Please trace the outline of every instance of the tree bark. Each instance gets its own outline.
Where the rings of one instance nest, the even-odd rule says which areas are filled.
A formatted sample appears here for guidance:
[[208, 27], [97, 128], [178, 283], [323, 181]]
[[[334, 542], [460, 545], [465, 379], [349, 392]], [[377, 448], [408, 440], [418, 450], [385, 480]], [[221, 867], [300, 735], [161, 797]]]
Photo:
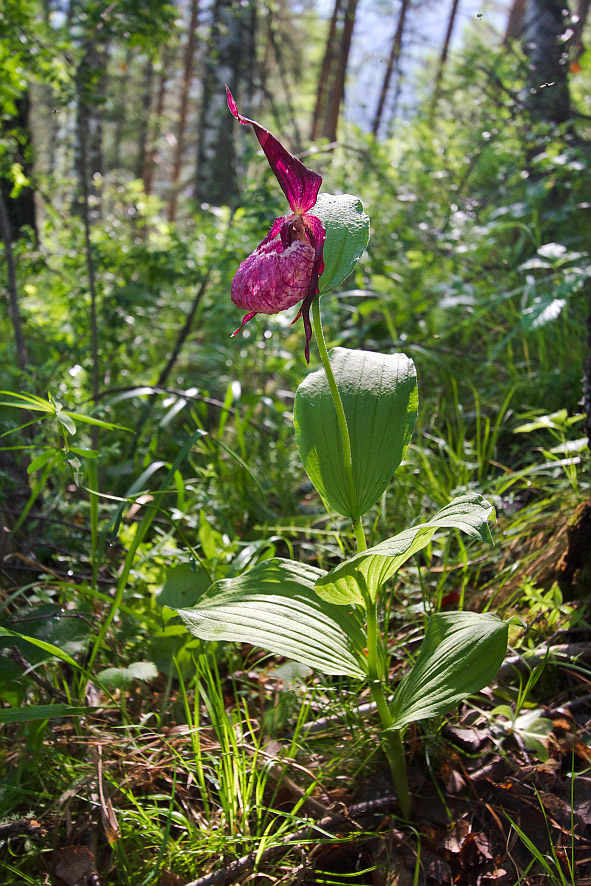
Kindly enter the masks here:
[[379, 129], [394, 67], [399, 71], [399, 63], [406, 15], [410, 0], [402, 0], [396, 29], [393, 37], [390, 55], [385, 73], [379, 100], [372, 126], [372, 132], [374, 136], [377, 136]]
[[174, 221], [176, 217], [178, 190], [178, 184], [181, 172], [185, 146], [185, 136], [188, 106], [191, 85], [193, 74], [193, 66], [197, 37], [198, 12], [199, 8], [198, 0], [191, 0], [189, 26], [183, 61], [183, 71], [181, 87], [178, 122], [171, 180], [171, 193], [168, 211], [169, 220]]
[[[282, 100], [284, 107], [284, 113], [291, 124], [293, 131], [293, 149], [296, 154], [301, 150], [302, 140], [296, 116], [292, 95], [293, 75], [286, 66], [283, 51], [283, 41], [278, 41], [277, 36], [281, 31], [273, 20], [272, 15], [267, 15], [268, 25], [267, 29], [268, 39], [268, 46], [277, 66], [281, 82]], [[264, 59], [259, 67], [265, 84], [265, 92], [272, 102], [274, 90], [267, 90], [267, 79], [265, 75], [266, 67]]]
[[144, 192], [148, 195], [152, 194], [154, 172], [156, 164], [157, 148], [157, 140], [160, 133], [160, 127], [163, 114], [167, 89], [168, 71], [172, 58], [172, 48], [169, 44], [164, 47], [162, 58], [162, 69], [160, 73], [157, 92], [156, 105], [154, 109], [152, 131], [149, 137], [150, 146], [147, 151], [143, 171]]
[[18, 299], [15, 267], [12, 246], [10, 223], [5, 201], [0, 189], [0, 234], [4, 247], [8, 281], [7, 289], [8, 309], [13, 331], [15, 343], [17, 364], [21, 371], [25, 370], [27, 363], [27, 353], [22, 328]]
[[[30, 178], [33, 172], [32, 155], [33, 148], [29, 123], [30, 97], [28, 92], [24, 92], [15, 99], [16, 115], [5, 120], [2, 125], [2, 136], [6, 140], [11, 163], [17, 163], [21, 166], [26, 177]], [[11, 196], [14, 185], [13, 180], [2, 178], [0, 182], [0, 190], [4, 199], [5, 211], [8, 219], [11, 241], [18, 239], [24, 227], [29, 227], [33, 232], [36, 240], [38, 235], [36, 218], [35, 197], [33, 189], [29, 186], [23, 186], [15, 197]]]
[[319, 77], [316, 99], [311, 131], [311, 139], [324, 138], [332, 142], [336, 140], [339, 116], [344, 97], [347, 68], [358, 0], [336, 0], [329, 28], [324, 56]]
[[[77, 168], [81, 193], [79, 197], [77, 207], [83, 224], [85, 245], [85, 253], [90, 299], [89, 321], [90, 335], [92, 394], [93, 401], [97, 403], [100, 386], [98, 341], [98, 326], [96, 281], [95, 266], [90, 235], [91, 229], [90, 209], [91, 175], [89, 164], [89, 153], [88, 149], [89, 133], [87, 113], [87, 97], [83, 90], [78, 96], [77, 133]], [[96, 428], [93, 428], [92, 438], [93, 448], [96, 448]], [[82, 85], [85, 72], [83, 68], [82, 75]]]
[[591, 5], [591, 0], [579, 0], [576, 15], [576, 22], [574, 15], [572, 24], [573, 34], [570, 41], [575, 51], [575, 60], [578, 60], [585, 50], [582, 38], [583, 33], [589, 13]]
[[122, 65], [121, 75], [118, 79], [116, 88], [118, 96], [117, 107], [117, 116], [114, 133], [113, 142], [113, 168], [118, 170], [121, 160], [121, 147], [125, 131], [127, 102], [126, 97], [128, 93], [130, 80], [129, 73], [130, 67], [132, 63], [132, 50], [128, 47], [125, 54], [125, 59]]
[[335, 75], [334, 86], [329, 95], [328, 107], [322, 136], [331, 142], [336, 141], [339, 116], [345, 93], [346, 75], [351, 43], [354, 27], [357, 4], [357, 0], [348, 0], [344, 16], [342, 37], [340, 42]]
[[323, 60], [319, 76], [314, 111], [312, 121], [310, 137], [312, 141], [316, 140], [319, 136], [321, 118], [325, 108], [327, 91], [330, 74], [334, 64], [336, 40], [335, 40], [342, 0], [335, 0], [335, 2], [329, 28]]
[[[587, 279], [584, 290], [588, 300], [587, 331], [587, 354], [584, 366], [583, 379], [583, 404], [585, 412], [585, 425], [584, 429], [587, 437], [590, 453], [591, 451], [591, 280]], [[591, 466], [590, 464], [589, 485], [589, 496], [591, 500]]]
[[459, 0], [452, 0], [447, 30], [438, 65], [437, 70], [432, 100], [431, 110], [433, 114], [438, 102], [444, 70], [448, 55], [452, 35], [459, 4]]
[[106, 69], [107, 51], [103, 45], [85, 37], [84, 51], [76, 72], [77, 101], [76, 132], [75, 167], [78, 180], [78, 209], [80, 210], [85, 199], [85, 193], [94, 193], [93, 180], [95, 175], [102, 176], [104, 172], [102, 145], [103, 128], [102, 123], [102, 111], [104, 103], [106, 83]]
[[516, 38], [520, 35], [523, 24], [527, 0], [514, 0], [508, 17], [503, 43], [505, 44]]
[[256, 5], [252, 0], [243, 4], [240, 0], [215, 0], [210, 40], [210, 50], [204, 78], [202, 104], [199, 123], [198, 152], [195, 197], [198, 207], [203, 202], [215, 205], [223, 205], [231, 203], [238, 192], [237, 159], [235, 142], [237, 127], [227, 107], [225, 85], [229, 86], [234, 95], [238, 98], [238, 85], [244, 85], [248, 89], [250, 78], [248, 71], [253, 66], [253, 55]]
[[150, 125], [150, 113], [152, 98], [152, 91], [154, 67], [152, 54], [146, 61], [143, 71], [143, 86], [141, 99], [142, 113], [138, 135], [138, 146], [134, 166], [134, 177], [138, 179], [142, 178], [146, 163], [147, 148]]
[[524, 47], [529, 63], [527, 81], [527, 93], [526, 106], [534, 118], [557, 124], [566, 122], [571, 115], [568, 79], [568, 50], [562, 38], [567, 26], [564, 12], [566, 8], [566, 0], [528, 0], [523, 31]]

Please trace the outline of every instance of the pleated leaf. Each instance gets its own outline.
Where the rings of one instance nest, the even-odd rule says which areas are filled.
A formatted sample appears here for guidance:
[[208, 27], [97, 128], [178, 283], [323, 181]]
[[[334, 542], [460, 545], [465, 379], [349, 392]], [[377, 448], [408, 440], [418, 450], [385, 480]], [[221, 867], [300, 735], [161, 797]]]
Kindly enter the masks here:
[[413, 362], [403, 354], [388, 355], [358, 350], [335, 348], [330, 352], [330, 361], [342, 401], [350, 436], [354, 490], [351, 496], [344, 465], [342, 441], [336, 413], [327, 378], [323, 369], [310, 374], [297, 388], [294, 415], [297, 443], [302, 461], [307, 473], [328, 508], [354, 519], [367, 512], [381, 496], [404, 457], [415, 423], [418, 406], [416, 372]]
[[408, 529], [389, 539], [341, 563], [330, 572], [320, 577], [316, 583], [316, 592], [325, 600], [338, 604], [349, 604], [364, 605], [365, 592], [374, 600], [382, 585], [394, 575], [402, 565], [416, 553], [428, 545], [437, 530], [443, 528], [456, 528], [472, 538], [478, 538], [488, 543], [493, 543], [487, 518], [493, 513], [493, 506], [477, 493], [469, 493], [455, 499], [441, 510], [428, 522]]
[[323, 571], [308, 565], [287, 560], [271, 559], [260, 563], [241, 576], [216, 582], [195, 607], [176, 609], [190, 632], [203, 640], [248, 643], [305, 664], [326, 674], [365, 677], [363, 649], [365, 645], [364, 635], [353, 613], [321, 600], [314, 591], [314, 583], [323, 575]]
[[497, 616], [487, 613], [462, 612], [437, 613], [430, 618], [426, 634], [417, 659], [412, 669], [400, 682], [395, 693], [391, 708], [394, 719], [393, 728], [399, 729], [408, 724], [426, 718], [445, 714], [459, 702], [470, 695], [479, 691], [494, 679], [503, 661], [507, 648], [508, 624], [501, 621]]

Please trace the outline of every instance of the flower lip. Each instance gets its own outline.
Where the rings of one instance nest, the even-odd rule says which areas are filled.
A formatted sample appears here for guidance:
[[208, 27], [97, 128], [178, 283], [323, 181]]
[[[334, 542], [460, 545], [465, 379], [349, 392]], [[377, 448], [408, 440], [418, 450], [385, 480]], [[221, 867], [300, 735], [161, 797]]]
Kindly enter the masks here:
[[320, 175], [307, 167], [293, 155], [266, 129], [257, 122], [242, 115], [238, 112], [236, 103], [228, 87], [226, 86], [228, 106], [232, 114], [241, 124], [252, 126], [268, 161], [293, 212], [300, 215], [307, 212], [314, 206], [323, 179]]
[[229, 111], [241, 124], [252, 126], [269, 163], [288, 201], [292, 214], [275, 219], [270, 231], [257, 248], [240, 266], [233, 280], [231, 296], [235, 305], [248, 311], [235, 334], [258, 313], [276, 314], [300, 302], [300, 308], [293, 322], [302, 317], [306, 337], [305, 356], [308, 363], [312, 330], [309, 314], [310, 307], [318, 292], [318, 280], [324, 270], [323, 251], [326, 232], [321, 220], [308, 212], [315, 204], [322, 179], [320, 175], [306, 167], [293, 155], [267, 130], [255, 121], [240, 115], [230, 89], [226, 86]]

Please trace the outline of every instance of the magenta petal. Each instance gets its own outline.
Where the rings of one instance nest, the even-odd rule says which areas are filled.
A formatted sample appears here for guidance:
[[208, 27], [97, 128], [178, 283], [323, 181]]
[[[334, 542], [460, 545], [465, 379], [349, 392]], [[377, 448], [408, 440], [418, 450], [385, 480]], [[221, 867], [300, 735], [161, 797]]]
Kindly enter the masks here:
[[286, 197], [290, 207], [293, 211], [301, 214], [306, 212], [314, 206], [322, 180], [320, 175], [302, 164], [296, 157], [286, 150], [274, 136], [257, 122], [239, 114], [236, 103], [227, 86], [227, 92], [228, 106], [232, 114], [244, 125], [251, 125], [255, 132], [266, 157]]
[[312, 328], [309, 313], [312, 302], [316, 295], [312, 295], [304, 301], [301, 311], [305, 333], [305, 358], [308, 365], [310, 361], [310, 343], [312, 335]]
[[232, 333], [230, 337], [234, 337], [244, 326], [247, 323], [256, 316], [257, 312], [255, 311], [251, 311], [245, 315], [239, 327]]
[[309, 293], [310, 283], [315, 267], [315, 250], [309, 243], [298, 240], [285, 247], [280, 238], [269, 241], [267, 237], [248, 258], [242, 262], [232, 282], [231, 293], [232, 301], [241, 309], [257, 313], [274, 314], [291, 307], [304, 299]]
[[311, 243], [313, 243], [315, 248], [315, 264], [313, 277], [310, 292], [312, 288], [315, 294], [318, 290], [318, 279], [324, 271], [323, 248], [326, 236], [326, 231], [320, 219], [312, 215], [306, 215], [303, 219], [304, 226]]

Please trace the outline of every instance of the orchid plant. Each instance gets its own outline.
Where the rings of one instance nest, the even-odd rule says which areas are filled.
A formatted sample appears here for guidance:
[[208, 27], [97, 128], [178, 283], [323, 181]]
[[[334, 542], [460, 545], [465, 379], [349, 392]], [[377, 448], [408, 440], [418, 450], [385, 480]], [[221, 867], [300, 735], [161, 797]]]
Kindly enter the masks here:
[[387, 587], [403, 564], [428, 545], [438, 529], [454, 529], [492, 544], [488, 520], [494, 508], [474, 491], [456, 498], [431, 518], [368, 549], [362, 519], [381, 497], [403, 459], [413, 432], [418, 406], [415, 364], [405, 354], [383, 354], [337, 347], [328, 354], [320, 318], [320, 296], [347, 278], [369, 241], [369, 221], [358, 198], [348, 195], [318, 195], [322, 178], [287, 151], [273, 135], [255, 121], [240, 115], [228, 90], [229, 111], [243, 124], [252, 126], [292, 212], [275, 220], [263, 241], [239, 267], [232, 285], [232, 301], [247, 313], [240, 328], [258, 313], [274, 314], [301, 303], [295, 319], [304, 318], [306, 360], [313, 329], [323, 367], [309, 374], [296, 390], [294, 418], [297, 444], [303, 465], [328, 511], [350, 518], [357, 551], [329, 571], [307, 563], [278, 558], [262, 561], [238, 576], [216, 582], [199, 594], [194, 606], [175, 608], [190, 632], [203, 640], [246, 642], [298, 661], [329, 675], [345, 675], [358, 682], [359, 692], [369, 689], [381, 723], [381, 741], [390, 766], [402, 816], [409, 819], [411, 807], [403, 747], [403, 732], [410, 723], [447, 713], [456, 703], [486, 686], [495, 676], [506, 653], [508, 625], [492, 614], [461, 611], [436, 613], [427, 618], [422, 644], [413, 665], [392, 690], [389, 685], [390, 646], [387, 625]]

